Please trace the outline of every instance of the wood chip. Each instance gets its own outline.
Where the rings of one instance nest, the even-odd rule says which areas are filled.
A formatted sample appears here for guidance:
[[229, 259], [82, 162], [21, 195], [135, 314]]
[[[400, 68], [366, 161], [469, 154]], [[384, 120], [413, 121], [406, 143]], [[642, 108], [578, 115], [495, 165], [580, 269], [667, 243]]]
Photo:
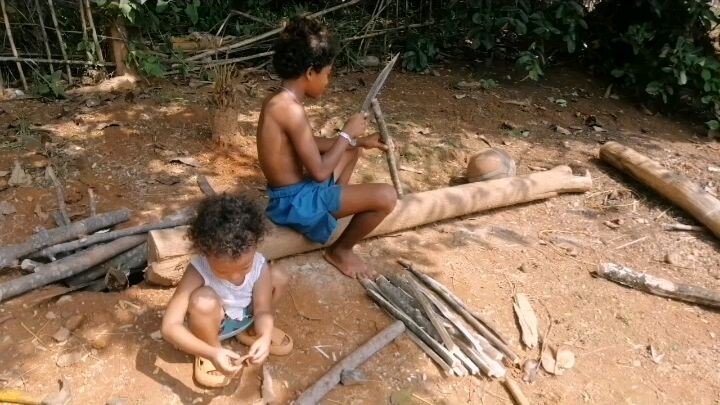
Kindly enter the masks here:
[[12, 204], [6, 201], [2, 201], [1, 203], [0, 201], [0, 215], [10, 215], [16, 213], [16, 207]]
[[538, 324], [537, 317], [526, 294], [519, 293], [515, 295], [515, 300], [513, 306], [521, 328], [523, 342], [527, 348], [533, 348], [537, 346], [539, 338], [538, 331]]
[[262, 385], [261, 389], [262, 393], [262, 402], [264, 405], [271, 404], [275, 403], [277, 400], [277, 396], [274, 390], [273, 385], [273, 380], [271, 376], [267, 365], [266, 364], [262, 366]]
[[196, 168], [201, 167], [201, 165], [195, 158], [191, 157], [176, 157], [169, 160], [170, 163], [181, 163]]
[[67, 328], [63, 327], [60, 327], [52, 336], [52, 337], [56, 342], [61, 343], [67, 341], [70, 336], [71, 332]]

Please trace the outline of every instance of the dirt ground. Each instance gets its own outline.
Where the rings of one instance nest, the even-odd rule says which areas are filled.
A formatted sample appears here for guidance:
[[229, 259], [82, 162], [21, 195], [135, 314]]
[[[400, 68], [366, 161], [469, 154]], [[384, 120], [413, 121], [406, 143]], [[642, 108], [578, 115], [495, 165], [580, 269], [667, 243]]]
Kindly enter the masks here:
[[[720, 144], [704, 138], [702, 124], [656, 114], [622, 97], [605, 97], [606, 85], [570, 68], [557, 69], [541, 84], [511, 79], [504, 71], [480, 72], [452, 65], [428, 75], [393, 73], [381, 97], [384, 112], [399, 145], [403, 182], [411, 192], [434, 189], [458, 182], [469, 156], [486, 147], [481, 135], [516, 158], [519, 175], [563, 164], [590, 171], [594, 182], [593, 191], [479, 214], [363, 242], [358, 251], [382, 274], [400, 271], [395, 259], [406, 258], [450, 287], [472, 307], [494, 322], [524, 359], [538, 357], [538, 350], [522, 350], [511, 301], [518, 292], [529, 294], [544, 333], [552, 323], [547, 342], [573, 350], [578, 362], [561, 377], [542, 373], [534, 384], [520, 383], [532, 403], [547, 404], [716, 404], [720, 403], [720, 315], [715, 311], [642, 293], [590, 276], [598, 263], [613, 262], [678, 281], [720, 290], [720, 256], [717, 241], [707, 232], [667, 232], [661, 227], [668, 222], [694, 223], [684, 213], [597, 159], [599, 145], [608, 140], [623, 142], [717, 193], [720, 173], [708, 168], [720, 166]], [[208, 88], [191, 83], [145, 83], [142, 90], [129, 95], [114, 94], [49, 103], [36, 100], [5, 102], [0, 111], [0, 171], [10, 171], [16, 159], [34, 179], [29, 187], [0, 189], [0, 200], [13, 204], [18, 212], [0, 218], [0, 245], [23, 241], [38, 227], [51, 228], [56, 196], [42, 174], [49, 161], [67, 185], [70, 211], [76, 219], [88, 216], [87, 187], [96, 190], [101, 212], [124, 207], [134, 210], [132, 223], [144, 222], [186, 207], [202, 198], [194, 176], [204, 173], [218, 189], [247, 192], [264, 199], [264, 182], [256, 160], [253, 127], [262, 98], [275, 82], [258, 74], [240, 117], [248, 134], [246, 146], [234, 149], [212, 145], [205, 96]], [[131, 404], [223, 404], [260, 402], [259, 368], [249, 368], [225, 390], [205, 390], [193, 383], [191, 358], [154, 337], [171, 291], [142, 283], [120, 293], [78, 292], [36, 304], [25, 296], [0, 304], [0, 387], [20, 388], [39, 395], [56, 390], [60, 375], [72, 385], [76, 404], [103, 404], [111, 398], [124, 398]], [[281, 260], [291, 273], [290, 293], [277, 308], [276, 323], [295, 339], [295, 350], [289, 357], [272, 357], [267, 364], [282, 402], [289, 402], [334, 364], [392, 320], [366, 297], [361, 286], [333, 269], [316, 252]], [[406, 337], [401, 337], [361, 366], [369, 381], [364, 385], [334, 388], [323, 404], [506, 404], [512, 401], [499, 383], [483, 378], [446, 376]], [[359, 105], [376, 72], [339, 74], [326, 98], [306, 105], [314, 126], [326, 135]], [[384, 156], [372, 151], [360, 162], [353, 182], [389, 181]], [[58, 345], [51, 337], [62, 323], [77, 313], [87, 318], [66, 342]], [[489, 90], [458, 90], [454, 83], [493, 77], [500, 85]], [[175, 156], [192, 156], [200, 167], [170, 162]], [[0, 282], [21, 274], [15, 270], [4, 270]], [[98, 329], [105, 338], [100, 342], [86, 337]], [[74, 358], [75, 363], [59, 368], [60, 359]], [[620, 219], [617, 230], [603, 224]], [[522, 371], [510, 369], [518, 381]], [[247, 349], [232, 341], [238, 352]], [[672, 252], [672, 265], [664, 260]]]

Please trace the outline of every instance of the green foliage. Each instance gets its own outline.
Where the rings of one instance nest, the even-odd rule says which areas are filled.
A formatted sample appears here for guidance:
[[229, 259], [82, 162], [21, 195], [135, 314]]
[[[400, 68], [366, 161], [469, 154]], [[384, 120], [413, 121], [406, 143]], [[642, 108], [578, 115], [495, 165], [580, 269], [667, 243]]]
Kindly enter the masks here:
[[143, 74], [150, 77], [163, 77], [166, 71], [166, 67], [159, 57], [151, 52], [138, 49], [131, 43], [127, 61], [129, 65], [134, 67]]
[[519, 0], [512, 2], [495, 2], [489, 0], [456, 1], [449, 18], [454, 19], [458, 26], [464, 28], [467, 43], [471, 49], [487, 52], [500, 52], [515, 59], [517, 67], [525, 72], [530, 79], [537, 80], [543, 76], [543, 69], [549, 59], [548, 55], [553, 55], [557, 53], [574, 54], [582, 43], [582, 36], [589, 26], [585, 20], [585, 10], [581, 2], [574, 0], [555, 0], [547, 1]]
[[720, 23], [720, 19], [709, 3], [697, 0], [688, 0], [668, 2], [659, 2], [652, 0], [637, 0], [630, 2], [615, 0], [604, 0], [593, 14], [591, 21], [592, 30], [591, 45], [587, 56], [598, 72], [608, 73], [622, 85], [644, 98], [648, 96], [668, 105], [688, 107], [705, 113], [711, 119], [706, 123], [711, 130], [720, 127], [720, 62], [712, 45], [710, 37], [712, 29]]
[[403, 56], [402, 64], [404, 69], [415, 72], [423, 72], [428, 70], [431, 64], [438, 53], [438, 50], [435, 45], [434, 41], [429, 38], [420, 36], [409, 38], [406, 45], [406, 50]]
[[61, 76], [62, 72], [60, 70], [56, 70], [49, 74], [44, 75], [39, 73], [34, 73], [33, 88], [32, 90], [34, 94], [42, 97], [54, 99], [60, 99], [65, 97], [65, 87]]

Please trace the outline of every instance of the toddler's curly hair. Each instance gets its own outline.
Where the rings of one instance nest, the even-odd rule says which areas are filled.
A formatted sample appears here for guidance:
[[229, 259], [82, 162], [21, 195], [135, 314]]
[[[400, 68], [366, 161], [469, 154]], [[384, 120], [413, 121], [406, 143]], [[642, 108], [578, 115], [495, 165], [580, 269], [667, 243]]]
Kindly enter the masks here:
[[262, 207], [246, 196], [237, 196], [221, 195], [207, 198], [200, 203], [197, 216], [190, 228], [189, 236], [196, 250], [207, 256], [219, 256], [234, 259], [258, 244], [267, 232], [267, 225]]

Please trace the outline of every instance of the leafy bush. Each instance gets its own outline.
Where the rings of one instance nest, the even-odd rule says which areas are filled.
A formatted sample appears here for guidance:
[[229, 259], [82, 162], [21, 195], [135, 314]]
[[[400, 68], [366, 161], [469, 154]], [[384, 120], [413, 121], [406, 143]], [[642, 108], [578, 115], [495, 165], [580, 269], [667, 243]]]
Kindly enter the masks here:
[[56, 70], [49, 74], [45, 74], [35, 73], [33, 83], [33, 93], [42, 97], [54, 99], [60, 99], [65, 97], [65, 85], [62, 81], [62, 73], [60, 70]]
[[406, 50], [403, 56], [402, 64], [404, 69], [416, 72], [423, 72], [428, 70], [431, 64], [438, 53], [438, 51], [433, 40], [427, 37], [417, 36], [416, 37], [412, 37], [407, 41]]
[[629, 89], [641, 98], [650, 98], [667, 105], [686, 106], [707, 115], [710, 129], [720, 129], [720, 64], [710, 37], [712, 30], [720, 23], [720, 19], [709, 3], [698, 0], [683, 0], [663, 2], [652, 0], [637, 0], [631, 1], [605, 0], [593, 11], [590, 20], [592, 34], [587, 56], [597, 72], [610, 74], [620, 84]]

